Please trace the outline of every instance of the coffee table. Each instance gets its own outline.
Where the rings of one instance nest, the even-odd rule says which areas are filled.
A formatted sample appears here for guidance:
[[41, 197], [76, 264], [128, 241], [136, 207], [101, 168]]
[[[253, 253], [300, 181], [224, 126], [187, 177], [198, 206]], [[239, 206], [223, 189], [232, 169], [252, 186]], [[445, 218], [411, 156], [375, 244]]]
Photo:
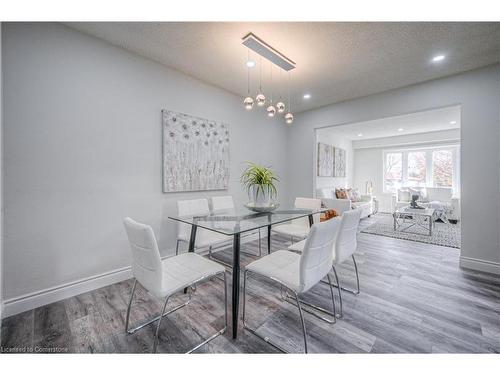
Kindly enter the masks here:
[[[408, 206], [409, 207], [404, 207], [397, 210], [393, 213], [394, 225], [394, 231], [428, 235], [428, 236], [432, 236], [432, 232], [434, 225], [435, 214], [436, 210], [432, 208], [414, 209]], [[427, 230], [424, 233], [420, 232], [410, 231], [411, 228], [419, 228]]]

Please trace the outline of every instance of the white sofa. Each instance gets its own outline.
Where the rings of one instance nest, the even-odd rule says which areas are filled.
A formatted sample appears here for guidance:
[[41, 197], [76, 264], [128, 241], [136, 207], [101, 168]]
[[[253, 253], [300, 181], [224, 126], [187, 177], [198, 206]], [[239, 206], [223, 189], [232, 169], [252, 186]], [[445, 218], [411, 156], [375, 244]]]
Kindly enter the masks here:
[[335, 193], [335, 187], [329, 187], [327, 188], [320, 188], [316, 190], [316, 197], [321, 199], [322, 202], [326, 208], [334, 209], [341, 216], [343, 212], [348, 211], [352, 209], [361, 209], [361, 218], [367, 217], [371, 215], [373, 211], [373, 200], [371, 196], [367, 195], [361, 195], [361, 201], [353, 202], [348, 199], [340, 199], [336, 198]]
[[[431, 206], [442, 205], [445, 207], [446, 215], [449, 220], [460, 220], [460, 200], [458, 197], [454, 197], [452, 188], [436, 187], [429, 187], [427, 188], [411, 188], [412, 189], [421, 191], [422, 198], [417, 201], [418, 204], [422, 206]], [[410, 188], [406, 187], [401, 187], [396, 194], [392, 196], [392, 208], [393, 212], [398, 209], [409, 205], [411, 201], [411, 194], [406, 194], [402, 192], [409, 190]], [[400, 199], [405, 198], [407, 199]]]

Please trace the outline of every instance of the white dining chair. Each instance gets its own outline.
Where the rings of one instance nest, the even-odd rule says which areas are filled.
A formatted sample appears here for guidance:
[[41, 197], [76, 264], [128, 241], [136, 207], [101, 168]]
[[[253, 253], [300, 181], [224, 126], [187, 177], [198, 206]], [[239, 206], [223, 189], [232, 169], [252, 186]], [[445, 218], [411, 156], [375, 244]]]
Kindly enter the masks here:
[[[235, 214], [235, 206], [234, 202], [233, 197], [229, 195], [230, 196], [215, 196], [211, 198], [211, 205], [212, 213], [217, 214], [226, 212], [230, 213]], [[261, 237], [261, 233], [259, 228], [258, 230], [254, 231], [247, 232], [241, 236], [244, 237], [257, 234], [258, 236], [258, 241], [259, 257], [262, 256]], [[243, 251], [241, 252], [243, 253], [250, 254]], [[254, 255], [253, 253], [249, 255]]]
[[[291, 221], [291, 222], [278, 225], [272, 227], [272, 232], [285, 236], [290, 237], [292, 244], [295, 238], [301, 240], [305, 238], [309, 232], [310, 226], [308, 217], [304, 217], [297, 219]], [[296, 209], [319, 210], [321, 207], [321, 200], [313, 198], [307, 198], [297, 197], [295, 200], [294, 206]], [[312, 216], [314, 222], [319, 222], [320, 217], [319, 213]]]
[[[294, 295], [301, 321], [305, 352], [308, 353], [307, 342], [307, 333], [299, 295], [308, 291], [317, 284], [326, 276], [330, 282], [330, 272], [333, 260], [332, 248], [335, 237], [335, 222], [327, 221], [322, 223], [314, 224], [310, 230], [301, 254], [283, 250], [277, 251], [251, 263], [245, 268], [243, 292], [243, 322], [245, 329], [262, 339], [281, 351], [286, 352], [282, 348], [257, 332], [246, 323], [246, 287], [249, 274], [256, 274], [270, 279], [276, 282], [283, 288]], [[330, 289], [333, 307], [333, 315], [335, 315], [335, 304], [332, 283]]]
[[[195, 246], [195, 251], [204, 248], [208, 248], [210, 258], [214, 247], [229, 244], [231, 243], [228, 236], [212, 231], [201, 228], [198, 228], [196, 233]], [[177, 201], [178, 215], [179, 217], [183, 217], [206, 216], [210, 214], [209, 204], [207, 199], [203, 198], [204, 199], [184, 200]], [[179, 254], [179, 244], [182, 242], [189, 244], [191, 229], [192, 226], [186, 223], [178, 222], [178, 231], [175, 254]]]
[[[227, 328], [227, 290], [226, 273], [224, 267], [195, 253], [186, 253], [161, 260], [160, 254], [154, 232], [150, 226], [135, 221], [128, 217], [123, 220], [132, 253], [132, 273], [134, 277], [134, 282], [126, 314], [125, 327], [126, 333], [131, 334], [152, 323], [158, 321], [153, 343], [153, 353], [156, 352], [160, 327], [163, 317], [189, 304], [191, 300], [192, 291], [195, 285], [215, 276], [223, 276], [224, 284], [224, 300], [225, 322], [224, 327], [205, 340], [188, 351], [189, 354], [224, 333]], [[156, 297], [164, 300], [163, 308], [160, 315], [134, 328], [129, 329], [129, 322], [131, 307], [137, 283], [139, 283], [152, 294]], [[188, 287], [188, 300], [182, 304], [166, 311], [168, 301], [171, 296], [183, 290]]]
[[[354, 254], [357, 249], [357, 235], [362, 211], [358, 209], [355, 210], [345, 211], [340, 218], [333, 218], [327, 221], [333, 221], [338, 222], [338, 226], [337, 233], [333, 248], [333, 259], [332, 270], [334, 274], [336, 284], [333, 284], [334, 287], [338, 288], [340, 311], [339, 317], [342, 317], [343, 313], [342, 298], [341, 289], [356, 295], [360, 293], [359, 275], [357, 265]], [[351, 258], [354, 265], [357, 286], [356, 290], [341, 287], [335, 266], [340, 265]], [[300, 241], [290, 246], [288, 249], [298, 253], [302, 252], [305, 245], [305, 241]], [[313, 305], [309, 307], [317, 307]]]

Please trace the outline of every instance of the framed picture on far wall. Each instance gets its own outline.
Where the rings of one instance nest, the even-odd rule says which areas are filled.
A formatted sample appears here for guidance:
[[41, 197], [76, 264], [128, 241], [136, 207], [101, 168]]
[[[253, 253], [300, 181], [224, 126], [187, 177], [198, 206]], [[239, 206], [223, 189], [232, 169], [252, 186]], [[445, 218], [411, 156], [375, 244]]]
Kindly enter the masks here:
[[334, 160], [333, 177], [346, 177], [346, 151], [343, 149], [335, 147], [334, 150]]
[[317, 158], [317, 176], [322, 177], [333, 177], [333, 160], [334, 156], [333, 151], [333, 147], [334, 146], [322, 143], [318, 143]]

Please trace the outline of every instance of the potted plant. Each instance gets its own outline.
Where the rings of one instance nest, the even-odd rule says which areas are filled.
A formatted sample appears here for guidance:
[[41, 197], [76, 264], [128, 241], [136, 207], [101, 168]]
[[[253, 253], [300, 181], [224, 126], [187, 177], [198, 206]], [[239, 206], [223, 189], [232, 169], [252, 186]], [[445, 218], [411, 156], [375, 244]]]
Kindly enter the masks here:
[[277, 191], [275, 183], [279, 181], [274, 171], [270, 168], [261, 166], [251, 162], [247, 162], [248, 166], [243, 172], [240, 179], [243, 186], [247, 192], [255, 207], [267, 207], [271, 206], [271, 199], [277, 196]]

